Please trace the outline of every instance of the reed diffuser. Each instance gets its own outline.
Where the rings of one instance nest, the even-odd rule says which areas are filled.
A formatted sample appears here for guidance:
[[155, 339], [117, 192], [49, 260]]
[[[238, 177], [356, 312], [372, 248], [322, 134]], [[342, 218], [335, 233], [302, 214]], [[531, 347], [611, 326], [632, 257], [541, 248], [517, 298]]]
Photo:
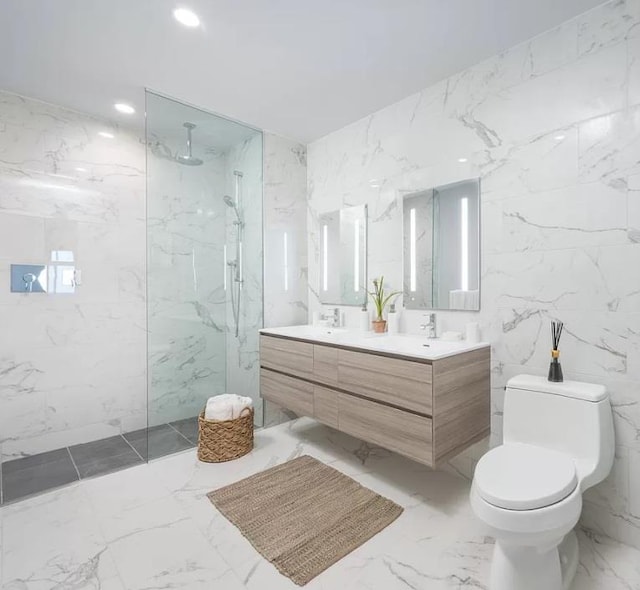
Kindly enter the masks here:
[[551, 350], [552, 359], [549, 370], [548, 377], [548, 381], [553, 382], [563, 382], [563, 374], [560, 362], [559, 361], [559, 344], [563, 328], [563, 322], [554, 320], [551, 321], [552, 345], [552, 352]]

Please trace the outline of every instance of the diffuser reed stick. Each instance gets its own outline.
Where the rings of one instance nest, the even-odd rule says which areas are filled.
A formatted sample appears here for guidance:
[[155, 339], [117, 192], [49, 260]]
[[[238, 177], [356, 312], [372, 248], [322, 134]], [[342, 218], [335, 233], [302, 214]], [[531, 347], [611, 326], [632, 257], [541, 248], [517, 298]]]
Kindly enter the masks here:
[[551, 382], [563, 382], [563, 375], [561, 365], [559, 361], [559, 344], [563, 329], [563, 322], [555, 320], [551, 320], [552, 349], [551, 353], [552, 359], [549, 370], [548, 379]]

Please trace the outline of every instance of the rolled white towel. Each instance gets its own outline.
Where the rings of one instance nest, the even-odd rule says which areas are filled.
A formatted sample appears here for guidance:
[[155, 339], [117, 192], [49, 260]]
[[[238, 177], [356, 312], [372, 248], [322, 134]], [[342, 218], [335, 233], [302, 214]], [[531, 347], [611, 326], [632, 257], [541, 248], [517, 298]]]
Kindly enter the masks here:
[[232, 397], [225, 395], [221, 395], [210, 398], [207, 402], [205, 409], [205, 419], [210, 420], [214, 420], [221, 421], [233, 419], [234, 402]]
[[205, 419], [220, 421], [234, 419], [239, 417], [245, 414], [247, 409], [251, 408], [253, 404], [252, 398], [244, 396], [240, 396], [233, 394], [221, 394], [208, 399], [205, 409]]
[[236, 399], [233, 403], [233, 409], [234, 418], [237, 418], [246, 414], [246, 411], [252, 407], [253, 403], [251, 397], [240, 396], [236, 396]]
[[215, 402], [230, 402], [234, 400], [237, 396], [233, 394], [229, 394], [225, 393], [226, 394], [219, 394], [215, 396], [210, 397], [207, 401], [207, 404]]
[[222, 421], [231, 420], [233, 417], [233, 408], [230, 404], [222, 403], [214, 403], [212, 404], [208, 404], [205, 410], [205, 419], [210, 420]]

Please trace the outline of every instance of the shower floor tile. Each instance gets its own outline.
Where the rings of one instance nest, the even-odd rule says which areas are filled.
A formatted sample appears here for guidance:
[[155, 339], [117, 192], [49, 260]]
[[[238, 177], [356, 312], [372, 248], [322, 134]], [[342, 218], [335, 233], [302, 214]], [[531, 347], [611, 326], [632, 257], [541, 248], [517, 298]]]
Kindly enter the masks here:
[[[6, 504], [63, 486], [84, 479], [113, 472], [144, 463], [149, 459], [155, 459], [195, 447], [197, 443], [198, 429], [197, 417], [180, 420], [175, 422], [133, 432], [13, 460], [3, 463], [0, 469], [0, 504]], [[150, 452], [147, 458], [147, 445], [150, 444]]]
[[102, 474], [107, 473], [144, 462], [141, 455], [121, 436], [115, 436], [109, 438], [70, 447], [69, 451], [76, 465], [81, 478], [91, 477]]
[[190, 441], [194, 445], [196, 445], [198, 441], [198, 417], [193, 417], [169, 423], [169, 425]]
[[79, 480], [79, 476], [67, 449], [65, 448], [7, 462], [2, 465], [3, 502], [9, 502], [66, 485]]
[[151, 460], [188, 449], [193, 447], [194, 443], [187, 439], [175, 429], [167, 424], [164, 424], [147, 429], [143, 429], [123, 435], [142, 457], [146, 457]]

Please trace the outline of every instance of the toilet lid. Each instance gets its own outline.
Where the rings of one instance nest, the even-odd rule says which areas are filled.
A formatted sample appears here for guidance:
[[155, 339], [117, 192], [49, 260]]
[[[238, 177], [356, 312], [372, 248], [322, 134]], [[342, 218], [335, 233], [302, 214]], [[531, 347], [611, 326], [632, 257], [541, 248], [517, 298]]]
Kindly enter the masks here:
[[479, 495], [487, 502], [499, 507], [514, 510], [529, 510], [552, 505], [567, 497], [577, 486], [576, 466], [570, 457], [562, 453], [536, 446], [512, 442], [493, 449], [483, 456], [478, 463], [475, 471], [474, 482]]

